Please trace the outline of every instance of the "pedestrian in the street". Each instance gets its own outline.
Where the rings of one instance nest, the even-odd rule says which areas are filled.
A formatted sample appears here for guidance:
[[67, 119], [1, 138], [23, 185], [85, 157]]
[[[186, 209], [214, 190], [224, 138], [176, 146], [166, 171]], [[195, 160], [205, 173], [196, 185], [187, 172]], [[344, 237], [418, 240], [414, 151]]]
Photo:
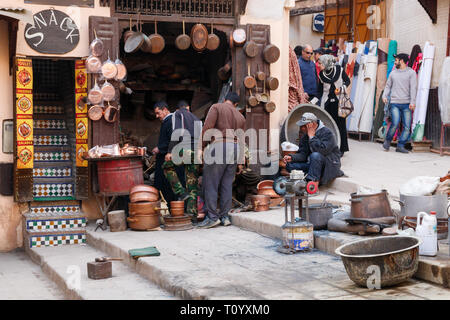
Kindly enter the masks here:
[[[199, 215], [197, 211], [198, 184], [199, 172], [199, 164], [195, 164], [194, 154], [198, 141], [195, 136], [195, 129], [196, 125], [199, 134], [201, 131], [202, 123], [194, 114], [190, 112], [190, 106], [186, 101], [182, 100], [177, 105], [177, 109], [173, 114], [171, 118], [172, 122], [172, 138], [168, 147], [168, 152], [165, 156], [165, 161], [163, 165], [164, 174], [171, 186], [173, 191], [180, 201], [187, 201], [186, 213], [192, 217], [194, 221], [204, 219], [204, 214]], [[183, 169], [186, 183], [186, 189], [181, 183], [176, 170], [180, 165]], [[174, 134], [182, 135], [179, 139], [175, 139]], [[176, 149], [177, 153], [173, 154], [172, 151]]]
[[295, 47], [294, 50], [295, 53], [297, 57], [297, 60], [301, 57], [303, 49], [303, 47], [299, 45]]
[[318, 98], [318, 81], [315, 63], [312, 61], [313, 49], [311, 45], [305, 45], [303, 48], [301, 57], [298, 60], [302, 78], [304, 91], [309, 95], [309, 101], [316, 97]]
[[[231, 224], [228, 214], [232, 206], [232, 187], [237, 168], [238, 162], [243, 155], [240, 152], [240, 148], [236, 140], [235, 131], [239, 129], [244, 130], [246, 121], [244, 117], [236, 108], [240, 100], [239, 94], [231, 92], [226, 95], [224, 102], [215, 104], [211, 107], [207, 115], [202, 132], [203, 145], [207, 142], [205, 139], [212, 131], [216, 131], [214, 135], [214, 140], [204, 151], [204, 161], [202, 183], [205, 205], [204, 209], [206, 214], [204, 221], [197, 225], [201, 228], [211, 228], [220, 224], [227, 226]], [[219, 197], [219, 211], [217, 205]]]
[[169, 110], [168, 104], [164, 101], [158, 101], [154, 106], [154, 110], [157, 118], [162, 122], [157, 146], [151, 152], [156, 155], [155, 180], [155, 187], [161, 191], [163, 195], [165, 200], [169, 203], [176, 200], [177, 198], [172, 190], [170, 184], [166, 178], [163, 171], [163, 165], [165, 161], [165, 157], [169, 150], [169, 144], [171, 140], [172, 130], [172, 115]]
[[321, 70], [320, 69], [319, 62], [319, 58], [323, 55], [325, 54], [323, 48], [319, 47], [319, 48], [314, 50], [314, 58], [313, 58], [315, 62], [316, 69], [317, 79], [319, 79], [319, 75]]
[[332, 131], [328, 128], [312, 113], [303, 113], [301, 120], [297, 122], [303, 135], [299, 144], [299, 149], [296, 154], [286, 155], [284, 158], [288, 172], [295, 170], [300, 170], [307, 174], [306, 180], [315, 182], [315, 183], [324, 185], [327, 184], [336, 178], [344, 175], [341, 170], [340, 151], [337, 145], [335, 136]]
[[336, 123], [338, 127], [340, 135], [341, 145], [340, 144], [341, 157], [344, 153], [349, 151], [348, 141], [347, 137], [346, 120], [345, 118], [339, 117], [338, 113], [339, 101], [338, 95], [343, 86], [348, 87], [350, 84], [350, 80], [348, 76], [341, 66], [336, 64], [336, 58], [331, 55], [322, 55], [319, 59], [319, 66], [321, 69], [319, 76], [319, 86], [318, 91], [321, 98], [321, 107], [329, 113]]
[[392, 121], [390, 126], [387, 132], [383, 147], [385, 151], [389, 151], [391, 143], [394, 137], [396, 131], [400, 123], [404, 124], [402, 132], [399, 136], [396, 152], [405, 153], [409, 153], [405, 148], [405, 144], [409, 141], [411, 133], [411, 129], [412, 113], [415, 109], [417, 90], [417, 76], [414, 70], [407, 66], [410, 57], [406, 54], [399, 54], [395, 56], [395, 70], [391, 72], [384, 91], [383, 98], [384, 103], [386, 104], [390, 101], [390, 113]]

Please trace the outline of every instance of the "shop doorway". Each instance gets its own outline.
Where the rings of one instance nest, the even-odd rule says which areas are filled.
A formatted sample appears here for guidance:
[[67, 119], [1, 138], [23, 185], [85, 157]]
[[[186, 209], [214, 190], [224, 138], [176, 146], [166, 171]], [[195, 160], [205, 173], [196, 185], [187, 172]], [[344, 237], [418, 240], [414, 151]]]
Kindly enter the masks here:
[[[147, 53], [140, 50], [134, 53], [125, 54], [123, 36], [120, 41], [120, 52], [121, 58], [128, 71], [127, 79], [125, 85], [133, 91], [132, 95], [122, 94], [120, 99], [122, 107], [121, 106], [120, 123], [123, 140], [139, 146], [146, 146], [150, 149], [156, 146], [159, 134], [160, 122], [156, 119], [153, 109], [154, 104], [158, 101], [165, 100], [173, 112], [179, 100], [186, 100], [191, 107], [191, 111], [201, 120], [205, 118], [210, 106], [219, 100], [222, 88], [227, 82], [218, 78], [218, 70], [232, 58], [225, 33], [218, 30], [213, 31], [220, 39], [220, 47], [213, 51], [206, 50], [199, 52], [190, 47], [186, 50], [180, 50], [175, 45], [175, 38], [183, 33], [182, 23], [159, 22], [156, 30], [165, 40], [165, 48], [160, 54]], [[149, 35], [154, 34], [154, 23], [144, 23], [142, 27], [142, 33]], [[188, 33], [195, 24], [186, 24], [186, 33]], [[128, 29], [123, 29], [121, 34]]]

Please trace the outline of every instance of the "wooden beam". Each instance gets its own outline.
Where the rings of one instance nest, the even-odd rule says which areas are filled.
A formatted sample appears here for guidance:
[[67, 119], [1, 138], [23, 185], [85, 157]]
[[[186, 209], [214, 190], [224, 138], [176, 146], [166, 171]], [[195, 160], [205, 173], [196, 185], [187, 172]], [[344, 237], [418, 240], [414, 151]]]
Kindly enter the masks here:
[[294, 9], [290, 11], [290, 16], [297, 16], [304, 15], [308, 14], [321, 13], [325, 11], [325, 6], [323, 5], [319, 6], [317, 6], [305, 8]]

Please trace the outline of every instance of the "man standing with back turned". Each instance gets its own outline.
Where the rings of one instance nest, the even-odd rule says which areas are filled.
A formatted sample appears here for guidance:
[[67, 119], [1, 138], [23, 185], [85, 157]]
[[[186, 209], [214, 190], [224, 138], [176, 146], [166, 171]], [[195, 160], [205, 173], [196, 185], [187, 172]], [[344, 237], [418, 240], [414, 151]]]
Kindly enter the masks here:
[[[209, 111], [205, 120], [202, 132], [203, 142], [208, 134], [208, 130], [215, 129], [221, 136], [214, 136], [214, 140], [205, 150], [202, 182], [205, 202], [205, 212], [207, 216], [203, 222], [197, 225], [200, 228], [211, 228], [220, 224], [227, 226], [231, 224], [228, 213], [232, 205], [232, 187], [237, 167], [237, 163], [239, 158], [239, 147], [235, 140], [235, 130], [241, 129], [245, 131], [245, 118], [236, 108], [240, 100], [238, 93], [230, 92], [225, 96], [225, 102], [214, 104]], [[219, 213], [217, 210], [217, 201], [220, 193]]]
[[390, 110], [392, 122], [387, 132], [383, 147], [385, 151], [389, 151], [391, 142], [401, 121], [403, 125], [403, 130], [399, 138], [396, 152], [405, 153], [409, 153], [405, 148], [405, 144], [409, 141], [411, 128], [412, 112], [415, 108], [417, 89], [417, 76], [414, 70], [406, 66], [410, 57], [406, 54], [399, 54], [395, 56], [395, 65], [396, 69], [390, 74], [384, 91], [383, 98], [384, 103], [387, 104], [390, 97]]

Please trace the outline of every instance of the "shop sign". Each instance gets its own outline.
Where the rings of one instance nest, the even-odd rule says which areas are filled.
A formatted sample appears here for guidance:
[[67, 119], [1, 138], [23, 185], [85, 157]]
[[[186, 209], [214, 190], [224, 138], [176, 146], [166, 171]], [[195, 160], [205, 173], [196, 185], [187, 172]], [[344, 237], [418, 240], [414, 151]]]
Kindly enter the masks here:
[[313, 15], [313, 23], [312, 27], [313, 31], [320, 32], [324, 32], [324, 22], [325, 18], [324, 14], [320, 13]]
[[78, 44], [80, 36], [79, 29], [73, 20], [65, 13], [61, 11], [52, 9], [48, 9], [39, 12], [33, 15], [34, 24], [26, 24], [24, 34], [26, 41], [30, 47], [40, 53], [53, 54], [63, 54], [72, 51]]

